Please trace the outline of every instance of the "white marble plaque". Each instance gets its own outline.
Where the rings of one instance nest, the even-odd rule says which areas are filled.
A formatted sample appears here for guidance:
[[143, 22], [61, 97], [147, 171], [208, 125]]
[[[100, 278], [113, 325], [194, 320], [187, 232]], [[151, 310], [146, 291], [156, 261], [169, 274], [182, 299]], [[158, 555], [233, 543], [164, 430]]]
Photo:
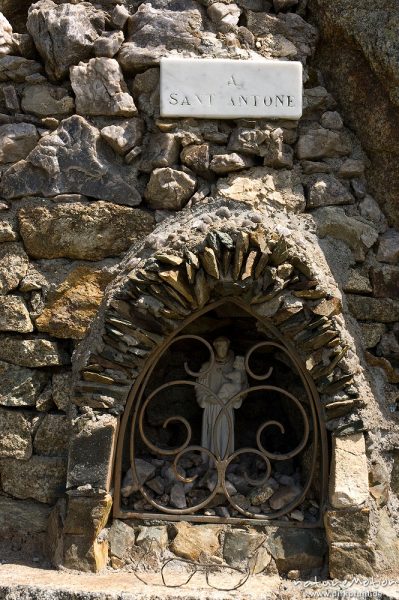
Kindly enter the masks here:
[[253, 60], [203, 59], [177, 58], [161, 58], [160, 101], [160, 113], [162, 117], [191, 117], [224, 119], [245, 118], [270, 118], [299, 119], [302, 113], [302, 64], [298, 62], [258, 59]]

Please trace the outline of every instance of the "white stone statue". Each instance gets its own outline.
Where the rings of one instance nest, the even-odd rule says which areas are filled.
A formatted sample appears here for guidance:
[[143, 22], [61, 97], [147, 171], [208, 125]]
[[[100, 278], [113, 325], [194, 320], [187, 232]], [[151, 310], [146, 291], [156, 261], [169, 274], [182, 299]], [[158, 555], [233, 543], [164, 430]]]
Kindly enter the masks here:
[[[228, 407], [223, 415], [217, 420], [222, 408], [222, 404], [226, 405], [231, 398], [248, 388], [248, 382], [245, 367], [244, 357], [235, 355], [230, 349], [230, 340], [225, 337], [219, 337], [213, 343], [215, 354], [215, 362], [211, 369], [207, 372], [210, 366], [210, 362], [203, 363], [197, 381], [201, 386], [196, 386], [196, 399], [203, 411], [201, 445], [220, 458], [227, 457], [234, 452], [234, 409], [238, 409], [242, 405], [243, 395], [238, 398]], [[206, 387], [218, 397], [219, 401], [206, 389], [202, 386]]]

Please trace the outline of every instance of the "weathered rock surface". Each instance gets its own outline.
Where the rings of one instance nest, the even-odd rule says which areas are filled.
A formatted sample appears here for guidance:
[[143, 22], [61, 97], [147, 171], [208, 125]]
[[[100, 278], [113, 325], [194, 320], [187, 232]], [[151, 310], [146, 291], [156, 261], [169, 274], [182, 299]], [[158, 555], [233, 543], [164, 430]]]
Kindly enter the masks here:
[[67, 412], [71, 404], [72, 376], [70, 372], [66, 372], [64, 373], [54, 373], [52, 380], [52, 398], [54, 402], [58, 409], [62, 411]]
[[377, 259], [382, 262], [395, 264], [399, 262], [399, 232], [393, 229], [389, 229], [379, 238], [379, 244], [377, 254]]
[[328, 157], [338, 157], [347, 155], [351, 152], [351, 147], [347, 139], [339, 133], [327, 129], [319, 128], [304, 134], [299, 137], [298, 143], [296, 148], [296, 152], [299, 159], [313, 160]]
[[43, 69], [40, 63], [36, 62], [36, 61], [17, 56], [11, 56], [7, 55], [7, 56], [0, 57], [0, 82], [9, 81], [20, 83], [24, 82], [29, 76], [39, 76]]
[[12, 35], [13, 31], [11, 25], [6, 18], [1, 12], [0, 15], [0, 57], [12, 53], [14, 44], [13, 43], [13, 39]]
[[320, 175], [315, 177], [309, 186], [308, 195], [307, 208], [313, 208], [331, 205], [337, 205], [354, 204], [354, 198], [345, 186], [337, 179], [331, 175]]
[[117, 61], [111, 58], [93, 58], [88, 63], [82, 62], [77, 66], [71, 67], [70, 72], [71, 84], [76, 96], [76, 113], [83, 115], [128, 116], [134, 116], [137, 112], [133, 99], [129, 92], [120, 67]]
[[140, 526], [139, 529], [136, 540], [136, 544], [145, 550], [146, 552], [151, 551], [161, 551], [165, 550], [168, 546], [168, 534], [166, 526]]
[[25, 534], [38, 534], [46, 531], [50, 508], [41, 504], [29, 501], [23, 501], [8, 497], [0, 496], [0, 528], [3, 534], [19, 532]]
[[46, 117], [50, 116], [59, 117], [71, 114], [74, 110], [75, 103], [73, 99], [65, 88], [49, 85], [26, 85], [22, 95], [21, 105], [24, 112], [33, 114], [40, 117]]
[[363, 433], [358, 433], [341, 438], [333, 436], [333, 441], [332, 462], [330, 480], [330, 499], [331, 505], [336, 509], [362, 505], [367, 499], [369, 494], [368, 475], [368, 470], [365, 449], [365, 443]]
[[33, 325], [30, 318], [28, 310], [24, 301], [20, 296], [8, 295], [6, 296], [0, 296], [0, 331], [13, 331], [23, 333], [27, 333], [33, 331]]
[[97, 311], [103, 297], [104, 290], [113, 277], [106, 271], [92, 269], [86, 266], [82, 266], [72, 270], [58, 288], [48, 296], [46, 304], [43, 311], [35, 321], [37, 327], [39, 331], [48, 333], [56, 337], [65, 338], [82, 339]]
[[76, 4], [68, 3], [58, 5], [50, 0], [41, 0], [30, 7], [27, 25], [28, 31], [32, 36], [36, 47], [44, 61], [47, 73], [52, 79], [63, 79], [68, 73], [69, 67], [93, 55], [93, 44], [103, 29], [105, 24], [104, 13], [96, 9], [90, 4], [85, 2]]
[[0, 405], [12, 407], [29, 406], [34, 406], [39, 395], [45, 385], [48, 376], [44, 373], [40, 371], [20, 367], [6, 362], [0, 361]]
[[68, 446], [70, 431], [70, 420], [64, 415], [46, 414], [41, 421], [37, 429], [34, 439], [33, 446], [35, 454], [46, 456], [67, 456], [68, 452]]
[[63, 458], [32, 456], [29, 460], [23, 461], [15, 459], [2, 459], [0, 462], [0, 470], [2, 485], [5, 492], [11, 494], [15, 497], [24, 500], [29, 498], [48, 504], [52, 504], [65, 493], [66, 466], [66, 462]]
[[357, 295], [347, 295], [349, 309], [354, 317], [360, 320], [387, 322], [396, 322], [399, 318], [399, 302], [397, 299], [385, 298], [375, 298]]
[[89, 204], [83, 203], [49, 204], [28, 208], [22, 208], [19, 212], [19, 218], [21, 233], [26, 249], [32, 257], [49, 259], [64, 257], [85, 260], [100, 260], [108, 256], [115, 256], [127, 249], [134, 241], [150, 233], [155, 225], [154, 217], [150, 213], [140, 209], [135, 209], [106, 202], [96, 202]]
[[111, 555], [121, 559], [132, 549], [135, 544], [135, 533], [133, 528], [123, 521], [115, 519], [113, 522], [109, 532], [110, 549]]
[[327, 548], [324, 531], [315, 529], [285, 528], [281, 527], [276, 530], [274, 534], [266, 537], [265, 545], [273, 557], [280, 572], [287, 572], [292, 569], [308, 570], [315, 568], [320, 568], [323, 564]]
[[104, 57], [111, 58], [115, 56], [119, 50], [124, 40], [124, 36], [122, 31], [114, 31], [110, 32], [103, 32], [101, 36], [96, 39], [94, 43], [94, 52], [97, 57]]
[[5, 243], [0, 246], [0, 294], [6, 294], [16, 288], [21, 280], [26, 274], [28, 270], [29, 261], [28, 257], [21, 244], [9, 242], [11, 243]]
[[[399, 16], [399, 8], [395, 0], [382, 0], [377, 5], [371, 0], [342, 0], [332, 3], [327, 0], [310, 0], [309, 5], [310, 12], [320, 29], [321, 38], [317, 55], [317, 61], [334, 93], [348, 125], [356, 132], [372, 163], [366, 173], [373, 192], [392, 224], [399, 226], [398, 196], [399, 182], [398, 158], [399, 154], [399, 143], [397, 134], [399, 123], [399, 96], [398, 92], [399, 70], [398, 48], [396, 33]], [[339, 48], [339, 60], [336, 59], [336, 49]]]
[[133, 148], [141, 143], [144, 131], [144, 124], [142, 120], [137, 118], [127, 120], [118, 122], [117, 124], [104, 127], [101, 131], [101, 135], [117, 153], [123, 155], [130, 151]]
[[224, 179], [219, 179], [217, 183], [217, 188], [218, 194], [224, 198], [230, 198], [237, 201], [246, 202], [255, 207], [263, 205], [269, 205], [275, 208], [289, 212], [297, 212], [304, 209], [305, 203], [305, 199], [303, 193], [303, 189], [298, 175], [295, 171], [287, 170], [276, 170], [265, 167], [255, 167], [242, 174], [232, 175]]
[[127, 43], [123, 44], [119, 54], [118, 59], [123, 69], [129, 71], [135, 71], [142, 68], [158, 65], [160, 57], [168, 55], [170, 50], [174, 49], [194, 53], [201, 43], [200, 33], [202, 29], [202, 16], [197, 3], [190, 2], [185, 10], [173, 11], [166, 8], [157, 8], [148, 3], [142, 3], [129, 22]]
[[140, 170], [149, 173], [158, 168], [172, 166], [178, 162], [180, 143], [175, 135], [167, 133], [157, 132], [150, 135], [148, 139], [145, 142], [144, 150], [142, 158], [140, 162]]
[[31, 422], [24, 414], [10, 410], [0, 409], [0, 458], [13, 458], [21, 460], [27, 460], [31, 457], [32, 453]]
[[39, 139], [36, 127], [28, 123], [17, 123], [13, 124], [0, 126], [0, 163], [12, 163], [24, 159], [35, 147]]
[[200, 559], [201, 555], [208, 556], [212, 556], [216, 554], [220, 547], [219, 536], [220, 528], [216, 526], [193, 526], [183, 521], [174, 525], [177, 533], [171, 545], [172, 551], [177, 555], [183, 558], [196, 561]]
[[99, 199], [107, 200], [112, 199], [113, 202], [134, 206], [141, 202], [141, 198], [135, 187], [135, 174], [131, 168], [119, 161], [106, 143], [101, 140], [100, 132], [82, 117], [76, 115], [64, 120], [53, 133], [42, 138], [34, 150], [23, 160], [10, 167], [4, 174], [0, 189], [6, 198], [19, 198], [26, 195], [41, 195], [46, 197], [67, 193], [79, 193]]
[[53, 366], [67, 364], [70, 362], [70, 358], [66, 352], [55, 342], [45, 339], [40, 338], [28, 339], [20, 339], [1, 334], [0, 339], [0, 359], [20, 366], [37, 367]]
[[187, 173], [166, 167], [166, 168], [155, 169], [152, 173], [145, 193], [145, 197], [150, 207], [154, 209], [177, 210], [181, 209], [193, 194], [196, 187], [196, 179]]

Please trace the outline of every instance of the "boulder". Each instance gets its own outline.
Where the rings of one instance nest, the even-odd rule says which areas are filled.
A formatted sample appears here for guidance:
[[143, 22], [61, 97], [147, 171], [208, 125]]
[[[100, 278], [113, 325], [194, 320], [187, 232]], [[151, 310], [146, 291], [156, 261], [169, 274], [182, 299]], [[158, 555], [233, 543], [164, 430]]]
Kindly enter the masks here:
[[375, 573], [374, 567], [375, 561], [375, 555], [371, 547], [361, 544], [351, 543], [335, 542], [330, 545], [329, 552], [329, 571], [331, 579], [349, 580], [356, 576], [373, 577]]
[[105, 270], [97, 270], [84, 266], [80, 266], [70, 272], [64, 281], [53, 291], [49, 293], [43, 310], [35, 321], [38, 331], [46, 332], [55, 337], [64, 338], [82, 339], [93, 318], [97, 314], [105, 289], [113, 277]]
[[162, 551], [167, 549], [168, 545], [168, 535], [167, 528], [164, 524], [164, 526], [143, 526], [139, 527], [139, 528], [136, 540], [136, 544], [142, 548], [147, 552], [152, 551]]
[[33, 114], [39, 117], [50, 117], [48, 116], [61, 117], [73, 113], [75, 104], [73, 99], [65, 88], [51, 85], [26, 85], [23, 92], [21, 104], [24, 112]]
[[327, 551], [327, 545], [325, 539], [325, 534], [323, 529], [288, 528], [279, 527], [271, 534], [266, 537], [265, 545], [275, 560], [278, 569], [280, 573], [287, 573], [294, 568], [304, 572], [314, 569], [321, 568], [324, 563], [324, 557]]
[[356, 319], [368, 321], [374, 321], [386, 323], [394, 323], [399, 320], [399, 300], [388, 298], [378, 298], [356, 295], [348, 295], [347, 296], [349, 310]]
[[139, 490], [140, 485], [143, 485], [146, 481], [150, 479], [154, 476], [156, 471], [156, 467], [147, 461], [143, 459], [137, 458], [135, 461], [135, 466], [137, 477], [133, 476], [132, 469], [129, 469], [124, 478], [123, 481], [121, 490], [122, 496], [127, 497], [133, 493]]
[[23, 461], [15, 459], [2, 459], [0, 462], [0, 469], [2, 485], [5, 492], [19, 499], [32, 499], [43, 503], [52, 504], [65, 493], [65, 485], [67, 465], [65, 459], [52, 457], [33, 456], [28, 460]]
[[176, 534], [171, 545], [171, 549], [176, 555], [189, 560], [198, 561], [201, 556], [213, 556], [219, 552], [220, 546], [219, 537], [220, 527], [208, 525], [192, 525], [183, 521], [175, 524]]
[[82, 62], [77, 66], [71, 67], [70, 72], [71, 83], [76, 97], [76, 112], [82, 115], [127, 116], [135, 116], [137, 112], [133, 99], [129, 92], [120, 67], [117, 61], [112, 58], [94, 58], [87, 62]]
[[386, 264], [379, 267], [373, 267], [370, 272], [374, 296], [379, 297], [389, 297], [394, 299], [399, 297], [399, 266]]
[[227, 4], [220, 2], [216, 2], [210, 5], [207, 11], [210, 18], [215, 24], [218, 29], [222, 31], [227, 31], [233, 27], [237, 26], [241, 13], [240, 9], [237, 5], [233, 3]]
[[0, 57], [0, 82], [11, 81], [17, 83], [21, 83], [25, 81], [27, 77], [34, 76], [44, 80], [44, 78], [41, 74], [43, 69], [40, 63], [36, 62], [36, 61], [17, 56], [11, 56], [7, 55], [7, 56]]
[[265, 537], [263, 534], [253, 531], [248, 531], [237, 529], [227, 530], [224, 537], [223, 556], [224, 560], [231, 566], [238, 568], [248, 563], [248, 561], [263, 544]]
[[129, 26], [127, 42], [123, 44], [118, 57], [119, 62], [124, 70], [133, 72], [159, 64], [160, 58], [169, 54], [172, 49], [186, 52], [194, 55], [201, 42], [202, 16], [198, 4], [190, 1], [185, 7], [177, 12], [163, 8], [157, 8], [148, 3], [141, 4], [129, 21]]
[[242, 170], [251, 167], [254, 163], [251, 157], [247, 156], [243, 156], [236, 153], [232, 153], [230, 154], [218, 154], [213, 157], [210, 163], [210, 169], [217, 174], [224, 174], [228, 173]]
[[145, 193], [145, 197], [150, 207], [154, 209], [175, 210], [180, 210], [194, 193], [196, 188], [197, 183], [195, 178], [187, 173], [169, 168], [158, 168], [153, 171]]
[[80, 193], [98, 199], [107, 200], [112, 199], [113, 202], [134, 206], [141, 202], [141, 198], [135, 187], [135, 172], [110, 150], [108, 145], [101, 138], [100, 131], [86, 121], [83, 117], [76, 115], [63, 121], [54, 132], [42, 138], [34, 150], [23, 160], [10, 167], [3, 176], [0, 188], [3, 195], [8, 199], [17, 198], [27, 195], [41, 195], [47, 197], [67, 193]]
[[377, 254], [377, 260], [382, 262], [394, 264], [399, 262], [399, 232], [393, 229], [389, 229], [379, 238], [379, 244]]
[[25, 339], [20, 339], [5, 335], [0, 335], [0, 359], [17, 365], [31, 367], [37, 367], [56, 366], [70, 363], [70, 357], [57, 343], [43, 338]]
[[75, 4], [67, 3], [58, 5], [51, 0], [41, 0], [31, 6], [28, 17], [27, 26], [29, 32], [33, 38], [35, 45], [45, 64], [46, 71], [52, 79], [63, 79], [68, 75], [70, 67], [85, 59], [90, 58], [93, 54], [93, 44], [105, 26], [105, 16], [103, 12], [94, 8], [89, 2]]
[[28, 534], [35, 535], [46, 532], [50, 508], [42, 504], [30, 501], [23, 501], [10, 498], [4, 496], [0, 496], [0, 529], [3, 535], [12, 534], [16, 532], [20, 532], [24, 535]]
[[94, 52], [97, 57], [104, 57], [111, 58], [115, 56], [119, 50], [124, 40], [124, 36], [122, 31], [114, 31], [110, 32], [103, 32], [101, 36], [96, 39], [94, 43]]
[[0, 331], [13, 331], [23, 333], [27, 333], [33, 331], [33, 325], [31, 321], [27, 307], [23, 299], [20, 296], [9, 295], [5, 296], [0, 296]]
[[123, 521], [115, 519], [109, 531], [109, 535], [110, 551], [111, 555], [121, 559], [135, 546], [135, 532], [132, 527]]
[[35, 406], [36, 402], [48, 379], [48, 375], [41, 371], [20, 367], [6, 362], [0, 361], [0, 405], [10, 407]]
[[122, 206], [108, 202], [99, 201], [90, 204], [86, 203], [44, 204], [39, 206], [22, 208], [19, 212], [19, 219], [21, 235], [28, 253], [35, 258], [66, 258], [97, 261], [109, 256], [115, 256], [128, 249], [133, 242], [149, 234], [156, 225], [152, 214], [143, 210]]
[[0, 163], [11, 163], [19, 161], [25, 158], [35, 147], [39, 139], [39, 135], [35, 126], [27, 123], [14, 123], [12, 124], [0, 126]]
[[27, 273], [29, 264], [29, 259], [22, 245], [18, 243], [3, 243], [0, 247], [0, 295], [6, 294], [18, 287], [21, 280]]
[[366, 543], [368, 539], [370, 526], [370, 512], [368, 508], [364, 508], [360, 510], [337, 510], [339, 511], [330, 510], [326, 511], [324, 519], [327, 537], [330, 543], [337, 542], [347, 542]]
[[145, 142], [143, 155], [140, 164], [140, 170], [151, 174], [153, 170], [157, 168], [172, 166], [178, 162], [180, 146], [179, 140], [175, 135], [167, 133], [157, 132], [150, 135], [148, 139]]
[[0, 408], [0, 458], [13, 458], [21, 460], [27, 460], [31, 457], [32, 453], [31, 422], [23, 413], [13, 411]]

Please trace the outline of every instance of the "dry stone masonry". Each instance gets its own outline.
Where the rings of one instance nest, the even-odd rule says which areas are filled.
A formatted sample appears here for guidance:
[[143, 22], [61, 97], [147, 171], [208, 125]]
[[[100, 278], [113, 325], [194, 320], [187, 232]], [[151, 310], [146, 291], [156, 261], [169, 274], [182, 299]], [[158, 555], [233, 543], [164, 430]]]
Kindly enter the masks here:
[[[146, 569], [157, 570], [170, 556], [252, 569], [254, 573], [345, 578], [399, 573], [399, 243], [397, 199], [397, 55], [388, 24], [382, 44], [372, 43], [379, 30], [379, 13], [371, 1], [278, 0], [268, 1], [159, 0], [23, 1], [0, 0], [0, 437], [0, 550], [49, 560], [53, 565], [88, 571], [131, 568], [146, 557]], [[308, 499], [280, 521], [229, 523], [225, 506], [215, 504], [208, 516], [222, 516], [226, 522], [193, 523], [184, 520], [124, 519], [115, 510], [128, 506], [138, 486], [126, 461], [114, 462], [131, 406], [131, 389], [161, 345], [193, 315], [230, 297], [248, 307], [255, 319], [267, 320], [293, 348], [319, 396], [320, 426], [329, 440], [328, 492], [324, 506]], [[239, 60], [241, 70], [253, 60], [300, 62], [303, 70], [303, 113], [300, 119], [160, 117], [160, 60], [166, 58]], [[228, 483], [255, 516], [263, 505], [278, 508], [296, 493], [298, 482], [293, 473], [280, 473], [273, 485], [250, 494], [238, 479]], [[153, 463], [138, 458], [142, 482], [150, 482], [157, 498], [167, 495], [175, 507], [185, 506], [189, 494], [174, 478], [168, 461]], [[397, 16], [396, 2], [383, 0], [381, 11]], [[318, 528], [300, 526], [315, 522], [321, 513], [325, 522]], [[147, 511], [143, 501], [135, 510]]]

